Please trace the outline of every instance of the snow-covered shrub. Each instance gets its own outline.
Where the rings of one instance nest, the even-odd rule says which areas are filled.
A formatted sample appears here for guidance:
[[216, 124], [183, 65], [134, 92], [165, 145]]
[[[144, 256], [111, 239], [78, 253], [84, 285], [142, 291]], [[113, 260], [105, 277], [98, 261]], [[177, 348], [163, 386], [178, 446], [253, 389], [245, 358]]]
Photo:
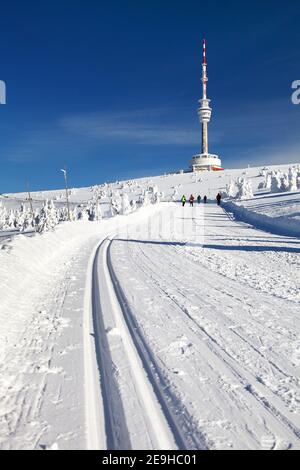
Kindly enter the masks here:
[[158, 187], [155, 185], [149, 185], [147, 189], [147, 191], [151, 194], [157, 194], [159, 191]]
[[29, 208], [25, 208], [22, 204], [21, 210], [17, 213], [16, 225], [20, 232], [23, 232], [27, 230], [33, 229], [35, 225], [35, 220], [31, 211]]
[[[3, 227], [4, 229], [8, 229], [15, 230], [17, 227], [17, 215], [15, 211], [14, 210], [10, 210], [6, 218], [6, 221], [4, 226]], [[0, 228], [1, 226], [1, 221], [0, 223]]]
[[131, 212], [132, 212], [136, 211], [137, 207], [136, 202], [133, 198], [131, 201], [130, 199]]
[[79, 216], [79, 220], [85, 221], [89, 221], [90, 219], [90, 215], [89, 211], [85, 208], [81, 211], [80, 210]]
[[[68, 210], [66, 206], [61, 207], [58, 211], [58, 216], [59, 222], [67, 221], [68, 219]], [[71, 214], [70, 215], [71, 217]]]
[[281, 180], [280, 173], [278, 172], [272, 172], [271, 175], [271, 182], [270, 191], [273, 192], [279, 192], [281, 189]]
[[78, 220], [78, 208], [76, 206], [71, 210], [70, 211], [70, 219], [71, 221], [75, 221]]
[[129, 198], [127, 193], [124, 193], [122, 197], [122, 209], [121, 213], [124, 215], [125, 215], [129, 214], [132, 210], [132, 207], [131, 207]]
[[265, 178], [263, 182], [259, 183], [258, 188], [260, 190], [270, 190], [271, 186], [271, 183], [272, 177], [270, 173], [266, 173], [264, 176]]
[[138, 201], [140, 206], [144, 207], [150, 205], [151, 203], [151, 199], [149, 193], [147, 191], [143, 191], [143, 194], [140, 196]]
[[237, 185], [232, 179], [229, 184], [226, 185], [225, 193], [223, 196], [223, 197], [230, 198], [234, 198], [236, 195], [238, 190]]
[[284, 173], [286, 174], [282, 174], [280, 178], [280, 190], [283, 191], [288, 191], [289, 189], [289, 179], [288, 174]]
[[122, 213], [122, 200], [118, 191], [117, 191], [113, 197], [111, 199], [111, 215], [113, 216]]
[[5, 207], [3, 205], [2, 201], [0, 201], [0, 230], [4, 228], [6, 224], [7, 216], [7, 211]]
[[37, 226], [37, 231], [40, 233], [44, 231], [54, 229], [57, 224], [58, 224], [60, 219], [60, 215], [58, 211], [56, 209], [53, 200], [46, 200], [38, 215], [37, 216], [35, 221]]
[[158, 192], [159, 193], [155, 193], [152, 197], [152, 204], [156, 204], [160, 203], [160, 193]]
[[236, 198], [239, 200], [244, 200], [249, 199], [253, 197], [253, 191], [251, 182], [247, 179], [245, 178], [238, 183], [238, 191], [236, 195]]
[[298, 176], [298, 172], [296, 167], [291, 167], [290, 169], [289, 167], [288, 182], [288, 191], [297, 191], [298, 187], [297, 180]]

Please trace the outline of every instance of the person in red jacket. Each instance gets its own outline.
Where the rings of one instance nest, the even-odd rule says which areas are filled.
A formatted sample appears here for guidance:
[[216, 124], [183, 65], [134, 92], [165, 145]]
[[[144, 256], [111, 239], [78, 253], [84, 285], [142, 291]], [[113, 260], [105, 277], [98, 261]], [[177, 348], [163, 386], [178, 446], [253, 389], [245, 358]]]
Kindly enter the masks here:
[[189, 202], [190, 202], [190, 206], [193, 207], [193, 204], [195, 199], [193, 195], [190, 195]]

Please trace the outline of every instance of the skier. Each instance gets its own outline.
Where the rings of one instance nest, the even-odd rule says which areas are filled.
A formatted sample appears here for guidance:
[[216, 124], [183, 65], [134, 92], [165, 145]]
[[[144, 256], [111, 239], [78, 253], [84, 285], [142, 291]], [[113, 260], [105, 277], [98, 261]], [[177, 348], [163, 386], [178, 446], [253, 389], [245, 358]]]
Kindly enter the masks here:
[[205, 194], [204, 198], [204, 202], [206, 205], [207, 201], [207, 196]]
[[181, 199], [182, 205], [184, 207], [186, 202], [186, 198], [184, 194]]
[[191, 193], [189, 200], [191, 208], [192, 206], [193, 208], [193, 204], [195, 199], [193, 195]]
[[202, 203], [201, 202], [201, 197], [202, 196], [198, 195], [197, 200], [198, 204]]
[[217, 203], [220, 207], [222, 197], [220, 193], [218, 193], [216, 197]]

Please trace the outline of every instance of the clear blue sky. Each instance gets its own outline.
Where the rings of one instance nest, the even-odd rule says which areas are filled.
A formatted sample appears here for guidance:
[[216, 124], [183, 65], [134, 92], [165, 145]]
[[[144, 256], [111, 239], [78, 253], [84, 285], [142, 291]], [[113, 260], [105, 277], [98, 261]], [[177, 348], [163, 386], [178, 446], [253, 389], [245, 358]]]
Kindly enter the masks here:
[[0, 78], [7, 84], [7, 105], [0, 105], [0, 192], [22, 191], [28, 179], [33, 189], [62, 187], [62, 173], [58, 172], [64, 163], [68, 165], [71, 186], [80, 186], [118, 179], [155, 174], [186, 167], [191, 156], [200, 150], [200, 127], [196, 112], [201, 92], [201, 45], [203, 36], [207, 39], [208, 73], [208, 95], [212, 99], [213, 115], [209, 129], [210, 151], [221, 155], [225, 168], [274, 162], [295, 162], [300, 156], [300, 106], [291, 105], [291, 83], [300, 77], [300, 0], [264, 0], [247, 2], [152, 0], [87, 0], [11, 1], [1, 3], [0, 28]]

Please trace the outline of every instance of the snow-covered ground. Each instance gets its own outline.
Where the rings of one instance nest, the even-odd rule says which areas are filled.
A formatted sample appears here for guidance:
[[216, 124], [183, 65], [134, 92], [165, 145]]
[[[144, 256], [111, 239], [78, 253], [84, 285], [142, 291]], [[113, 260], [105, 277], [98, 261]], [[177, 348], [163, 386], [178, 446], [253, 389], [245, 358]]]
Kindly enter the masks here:
[[[133, 213], [95, 221], [62, 222], [51, 232], [26, 235], [4, 232], [0, 241], [0, 321], [0, 449], [84, 449], [91, 448], [106, 449], [300, 449], [300, 340], [299, 319], [300, 287], [299, 192], [272, 193], [258, 189], [264, 179], [259, 168], [214, 173], [168, 175], [112, 184], [104, 188], [106, 195], [102, 198], [103, 214], [109, 214], [110, 194], [126, 192], [135, 201], [149, 187], [157, 186], [163, 202], [143, 207]], [[215, 205], [215, 197], [231, 180], [244, 176], [251, 181], [255, 194], [250, 200], [225, 202], [223, 208]], [[93, 196], [93, 188], [73, 189], [70, 198], [74, 206], [88, 202]], [[183, 193], [188, 196], [208, 195], [209, 203], [182, 208], [179, 201]], [[32, 194], [36, 206], [46, 199], [58, 198], [57, 204], [64, 204], [63, 190]], [[27, 196], [20, 194], [1, 197], [2, 205], [10, 209], [17, 207]]]

